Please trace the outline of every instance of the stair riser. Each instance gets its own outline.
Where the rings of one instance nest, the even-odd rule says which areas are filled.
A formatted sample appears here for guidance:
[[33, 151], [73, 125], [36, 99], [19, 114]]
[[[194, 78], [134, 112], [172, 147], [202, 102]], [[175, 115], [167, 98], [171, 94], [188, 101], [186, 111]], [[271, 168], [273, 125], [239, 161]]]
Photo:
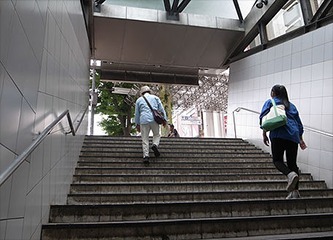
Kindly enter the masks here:
[[[160, 149], [190, 149], [194, 147], [197, 149], [253, 149], [260, 150], [254, 146], [250, 145], [247, 143], [214, 143], [216, 144], [208, 143], [197, 144], [187, 143], [165, 143], [161, 142], [159, 146]], [[141, 142], [139, 143], [107, 143], [101, 142], [99, 143], [88, 143], [90, 144], [85, 143], [82, 147], [84, 148], [82, 149], [89, 148], [110, 148], [114, 149], [127, 147], [125, 148], [142, 148], [142, 146]], [[152, 145], [152, 143], [149, 144]]]
[[[333, 212], [332, 198], [328, 199], [309, 199], [305, 201], [300, 200], [260, 201], [234, 202], [178, 203], [168, 204], [146, 204], [116, 205], [98, 206], [94, 205], [80, 206], [53, 206], [51, 209], [50, 222], [56, 223], [85, 222], [98, 222], [125, 221], [175, 219], [217, 218], [226, 217], [242, 217], [279, 215], [283, 214], [288, 215], [297, 214], [309, 214]], [[321, 207], [317, 208], [319, 204]]]
[[[202, 193], [196, 192], [180, 192], [148, 193], [134, 193], [112, 194], [69, 194], [68, 199], [68, 204], [102, 204], [125, 203], [150, 203], [173, 202], [186, 201], [193, 202], [191, 201], [198, 202], [215, 201], [246, 200], [285, 199], [288, 193], [284, 190], [276, 190], [274, 191], [243, 191], [203, 192]], [[308, 197], [333, 197], [333, 190], [301, 190], [301, 196], [305, 198]]]
[[141, 168], [130, 168], [132, 169], [125, 168], [113, 169], [108, 169], [100, 170], [96, 171], [91, 169], [77, 169], [74, 174], [89, 174], [93, 173], [108, 174], [137, 174], [144, 173], [148, 175], [153, 174], [187, 174], [185, 175], [192, 174], [222, 174], [220, 173], [229, 174], [233, 174], [231, 173], [238, 174], [250, 173], [252, 174], [265, 172], [266, 173], [279, 173], [275, 168], [259, 169], [254, 168], [252, 169], [222, 169], [224, 170], [218, 169], [191, 169], [187, 168], [183, 169], [170, 169], [156, 168], [152, 169], [148, 168], [147, 169]]
[[70, 225], [65, 226], [59, 231], [60, 226], [50, 227], [52, 226], [44, 227], [42, 234], [43, 240], [58, 239], [121, 239], [164, 239], [161, 237], [167, 237], [170, 239], [200, 239], [204, 238], [245, 237], [259, 234], [263, 235], [272, 234], [286, 234], [292, 232], [300, 232], [306, 230], [307, 232], [324, 231], [333, 231], [332, 225], [333, 219], [333, 215], [316, 216], [292, 217], [267, 217], [252, 219], [245, 218], [225, 219], [193, 220], [187, 220], [160, 222], [140, 223], [134, 222], [107, 224], [95, 224], [89, 225], [81, 224], [76, 226]]
[[[159, 161], [153, 161], [152, 159], [151, 163], [153, 167], [158, 168], [190, 168], [188, 169], [195, 168], [221, 168], [219, 169], [228, 168], [274, 168], [274, 167], [273, 163], [269, 162], [257, 163], [212, 163], [208, 164], [202, 163], [202, 164], [180, 163], [176, 164], [172, 163], [167, 163], [157, 160]], [[124, 168], [129, 168], [142, 166], [142, 161], [138, 161], [134, 163], [118, 163], [110, 164], [111, 166], [110, 168], [118, 167], [119, 168], [123, 167]], [[107, 169], [107, 165], [103, 164], [103, 168]]]
[[[160, 143], [171, 144], [198, 144], [196, 143], [204, 144], [208, 144], [206, 143], [213, 144], [221, 144], [239, 143], [241, 144], [248, 143], [242, 139], [226, 138], [214, 138], [208, 139], [210, 138], [179, 138], [175, 139], [175, 138], [171, 139], [169, 138], [161, 137]], [[108, 138], [103, 138], [85, 139], [85, 143], [87, 144], [92, 143], [117, 143], [122, 144], [124, 145], [128, 143], [131, 144], [141, 144], [141, 141], [142, 143], [141, 137], [119, 138], [112, 137]], [[152, 137], [149, 138], [150, 143], [152, 143]]]
[[[250, 154], [258, 156], [268, 156], [268, 154], [263, 152], [259, 150], [246, 150], [238, 149], [240, 150], [230, 149], [202, 149], [203, 150], [197, 149], [192, 149], [194, 148], [185, 151], [181, 149], [177, 150], [169, 149], [159, 149], [160, 153], [166, 156], [175, 156], [176, 158], [188, 155], [199, 156], [203, 155], [208, 156], [210, 155], [227, 156], [229, 155], [233, 157], [237, 156], [239, 157], [245, 154]], [[102, 155], [107, 154], [111, 155], [117, 154], [121, 154], [127, 156], [133, 155], [142, 154], [142, 149], [140, 148], [127, 149], [127, 148], [120, 149], [106, 148], [90, 148], [81, 150], [81, 155], [85, 156], [89, 156], [93, 154], [97, 155], [100, 154]], [[150, 154], [154, 154], [152, 150], [150, 150]]]
[[[243, 154], [185, 154], [165, 153], [161, 152], [161, 157], [158, 158], [159, 161], [163, 161], [163, 158], [172, 158], [181, 161], [184, 159], [203, 158], [217, 158], [221, 159], [226, 158], [237, 158], [242, 157], [245, 155]], [[88, 152], [90, 153], [85, 153], [84, 157], [89, 157], [110, 158], [116, 158], [120, 159], [129, 158], [135, 158], [139, 161], [142, 161], [143, 157], [142, 152], [132, 153], [112, 153], [92, 152]], [[246, 156], [253, 158], [260, 158], [264, 155], [256, 154], [249, 154]], [[150, 154], [151, 159], [155, 159], [154, 155], [155, 154], [151, 153]]]
[[[243, 158], [238, 158], [230, 157], [232, 158], [223, 157], [225, 158], [208, 156], [204, 157], [185, 157], [176, 159], [171, 157], [163, 156], [156, 158], [152, 156], [151, 161], [158, 163], [180, 163], [178, 164], [187, 163], [205, 164], [216, 163], [250, 163], [254, 162], [256, 163], [260, 162], [267, 163], [272, 163], [272, 158], [265, 156], [258, 156], [255, 158], [248, 157], [250, 158], [241, 157]], [[118, 162], [125, 163], [142, 162], [142, 156], [139, 157], [135, 156], [133, 157], [127, 156], [114, 157], [110, 156], [81, 156], [77, 164], [92, 163], [120, 163]]]
[[[257, 190], [257, 191], [264, 190], [281, 190], [286, 188], [287, 182], [281, 182], [276, 181], [275, 183], [269, 182], [245, 182], [213, 183], [180, 183], [158, 184], [114, 184], [88, 184], [90, 185], [82, 184], [72, 184], [70, 192], [73, 193], [99, 193], [97, 192], [111, 193], [140, 192], [144, 193], [149, 192], [162, 192], [166, 191], [171, 192], [184, 192], [201, 191], [199, 192], [208, 191], [234, 191]], [[325, 188], [325, 184], [321, 182], [300, 182], [300, 189], [304, 188], [307, 189]]]
[[[181, 175], [165, 175], [161, 176], [151, 175], [142, 175], [138, 176], [128, 175], [113, 176], [103, 175], [75, 175], [73, 179], [74, 183], [95, 182], [111, 182], [109, 183], [116, 182], [180, 182], [203, 181], [207, 182], [212, 181], [250, 181], [269, 180], [267, 181], [277, 180], [281, 181], [286, 179], [285, 175], [278, 174], [272, 175], [274, 174], [268, 175], [269, 174], [264, 175], [256, 174], [258, 175], [253, 174], [253, 175], [246, 174], [244, 175], [191, 175], [187, 176]], [[300, 179], [309, 181], [312, 180], [310, 175], [303, 175]]]

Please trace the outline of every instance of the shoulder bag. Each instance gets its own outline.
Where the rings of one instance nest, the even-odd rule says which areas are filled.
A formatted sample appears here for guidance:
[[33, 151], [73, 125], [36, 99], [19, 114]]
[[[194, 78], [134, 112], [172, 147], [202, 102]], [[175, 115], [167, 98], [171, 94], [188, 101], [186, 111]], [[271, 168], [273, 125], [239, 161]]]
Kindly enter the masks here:
[[158, 110], [153, 109], [147, 99], [143, 96], [143, 97], [151, 110], [152, 111], [155, 122], [159, 123], [157, 124], [162, 124], [166, 122], [165, 120], [162, 112]]
[[261, 124], [262, 129], [267, 130], [265, 131], [270, 131], [282, 126], [284, 126], [287, 122], [287, 118], [284, 105], [280, 105], [276, 106], [274, 99], [271, 99], [271, 101], [273, 105], [270, 109], [270, 110], [262, 119], [262, 126]]

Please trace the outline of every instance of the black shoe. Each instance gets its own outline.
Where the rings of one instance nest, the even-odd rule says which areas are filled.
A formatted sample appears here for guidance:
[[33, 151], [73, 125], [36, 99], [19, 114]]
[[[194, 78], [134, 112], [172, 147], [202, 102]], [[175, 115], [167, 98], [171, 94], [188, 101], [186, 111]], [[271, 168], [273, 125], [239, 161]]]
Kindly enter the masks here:
[[143, 162], [145, 166], [149, 166], [150, 163], [149, 158], [150, 157], [144, 157], [143, 160]]
[[153, 144], [152, 149], [154, 153], [155, 157], [159, 157], [160, 155], [160, 153], [156, 145], [154, 145]]

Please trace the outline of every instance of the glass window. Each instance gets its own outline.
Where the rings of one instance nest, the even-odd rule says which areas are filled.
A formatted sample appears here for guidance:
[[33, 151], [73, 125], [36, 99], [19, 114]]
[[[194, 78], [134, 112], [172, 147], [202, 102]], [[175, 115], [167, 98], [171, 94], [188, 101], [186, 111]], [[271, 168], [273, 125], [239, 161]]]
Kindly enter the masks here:
[[246, 17], [247, 16], [254, 5], [256, 1], [257, 0], [252, 1], [246, 0], [238, 0], [238, 2], [240, 9], [242, 13], [243, 18], [245, 19]]
[[260, 35], [258, 34], [254, 39], [244, 50], [244, 52], [245, 52], [251, 49], [260, 45], [261, 45]]
[[266, 26], [268, 37], [269, 40], [273, 39], [282, 35], [286, 33], [294, 30], [304, 25], [303, 17], [302, 16], [301, 7], [299, 1], [301, 0], [291, 0], [287, 2], [287, 3], [275, 16]]
[[315, 14], [320, 6], [324, 1], [325, 0], [310, 0], [311, 7], [313, 14]]
[[[183, 11], [184, 13], [202, 15], [214, 16], [224, 18], [234, 19], [238, 19], [238, 17], [233, 0], [191, 0]], [[164, 4], [164, 0], [106, 0], [105, 2], [106, 4], [117, 5], [132, 7], [140, 8], [153, 9], [165, 11]], [[239, 6], [242, 13], [243, 18], [245, 18], [254, 4], [256, 0], [238, 0]], [[173, 0], [170, 0], [170, 4], [172, 8]], [[179, 0], [179, 4], [183, 1]]]
[[105, 4], [116, 5], [132, 7], [139, 8], [152, 9], [161, 10], [165, 10], [163, 0], [106, 0], [105, 3]]

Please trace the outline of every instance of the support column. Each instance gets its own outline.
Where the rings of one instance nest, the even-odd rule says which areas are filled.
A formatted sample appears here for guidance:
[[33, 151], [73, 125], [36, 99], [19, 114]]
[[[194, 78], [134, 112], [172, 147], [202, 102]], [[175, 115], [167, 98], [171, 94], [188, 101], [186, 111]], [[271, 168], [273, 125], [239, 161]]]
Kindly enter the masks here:
[[214, 137], [219, 138], [222, 136], [221, 133], [221, 126], [220, 113], [215, 111], [213, 111], [213, 131]]
[[224, 138], [226, 134], [225, 135], [226, 131], [224, 122], [224, 118], [225, 114], [221, 112], [219, 113], [220, 115], [220, 119], [221, 133], [221, 137]]
[[203, 119], [204, 133], [204, 137], [214, 137], [214, 126], [213, 115], [211, 111], [207, 111], [203, 110]]
[[95, 91], [96, 87], [95, 84], [96, 78], [95, 61], [93, 67], [92, 81], [92, 85], [90, 95], [90, 121], [89, 134], [92, 135], [93, 135], [94, 131], [94, 121], [95, 109], [97, 101], [97, 95]]

